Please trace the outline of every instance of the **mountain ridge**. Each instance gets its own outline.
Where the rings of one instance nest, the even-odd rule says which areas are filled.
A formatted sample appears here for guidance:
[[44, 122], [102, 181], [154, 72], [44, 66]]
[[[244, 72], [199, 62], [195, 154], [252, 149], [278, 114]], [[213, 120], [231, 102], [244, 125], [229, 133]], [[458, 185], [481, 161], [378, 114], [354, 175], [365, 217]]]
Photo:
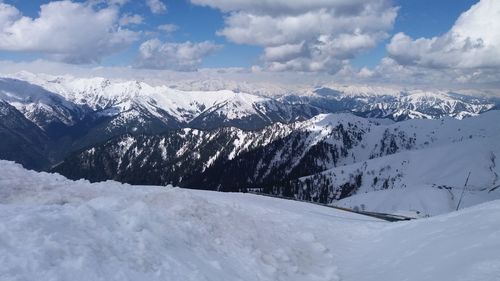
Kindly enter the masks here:
[[[500, 139], [499, 111], [492, 111], [476, 117], [459, 120], [448, 118], [437, 120], [411, 120], [390, 124], [385, 124], [348, 114], [321, 114], [309, 120], [287, 124], [274, 124], [260, 131], [245, 131], [235, 128], [223, 128], [207, 131], [192, 129], [183, 129], [158, 135], [131, 135], [121, 136], [71, 155], [53, 170], [73, 179], [85, 178], [93, 181], [116, 180], [133, 184], [176, 185], [183, 187], [230, 191], [258, 190], [277, 195], [325, 203], [331, 203], [362, 192], [371, 192], [388, 189], [402, 189], [409, 185], [419, 186], [423, 184], [436, 189], [448, 186], [458, 186], [453, 173], [465, 174], [467, 169], [475, 170], [476, 179], [470, 182], [482, 187], [493, 185], [485, 180], [500, 174], [496, 165], [488, 157], [495, 159], [500, 152], [495, 145]], [[408, 162], [412, 165], [430, 165], [430, 169], [440, 169], [448, 174], [442, 181], [437, 175], [432, 182], [405, 179], [417, 173], [408, 169]], [[464, 155], [465, 161], [457, 162], [454, 155]], [[450, 161], [461, 163], [460, 167], [445, 164]], [[450, 155], [437, 153], [433, 151], [450, 151]]]

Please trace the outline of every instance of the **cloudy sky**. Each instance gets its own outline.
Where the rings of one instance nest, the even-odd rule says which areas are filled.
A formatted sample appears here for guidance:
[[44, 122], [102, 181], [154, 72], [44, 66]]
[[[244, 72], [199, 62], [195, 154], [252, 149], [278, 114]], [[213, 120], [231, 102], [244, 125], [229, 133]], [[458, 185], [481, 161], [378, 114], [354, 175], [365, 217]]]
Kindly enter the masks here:
[[499, 88], [500, 81], [500, 0], [234, 0], [65, 0], [61, 1], [39, 0], [0, 0], [0, 66], [1, 70], [18, 65], [40, 64], [85, 67], [124, 68], [138, 70], [164, 70], [196, 73], [199, 69], [236, 70], [251, 73], [284, 73], [324, 76], [335, 80], [380, 83], [396, 83], [476, 86]]

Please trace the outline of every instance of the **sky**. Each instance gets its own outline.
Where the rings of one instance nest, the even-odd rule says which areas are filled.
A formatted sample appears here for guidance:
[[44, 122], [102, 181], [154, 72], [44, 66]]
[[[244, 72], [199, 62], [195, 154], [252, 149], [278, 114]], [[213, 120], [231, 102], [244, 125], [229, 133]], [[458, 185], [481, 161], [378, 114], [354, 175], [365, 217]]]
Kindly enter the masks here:
[[475, 86], [497, 88], [500, 84], [500, 1], [496, 0], [219, 0], [6, 0], [0, 0], [0, 60], [5, 68], [13, 64], [58, 63], [66, 66], [121, 68], [140, 70], [164, 70], [195, 73], [201, 69], [211, 69], [257, 73], [277, 73], [317, 75], [330, 77], [335, 80], [369, 83], [395, 83]]

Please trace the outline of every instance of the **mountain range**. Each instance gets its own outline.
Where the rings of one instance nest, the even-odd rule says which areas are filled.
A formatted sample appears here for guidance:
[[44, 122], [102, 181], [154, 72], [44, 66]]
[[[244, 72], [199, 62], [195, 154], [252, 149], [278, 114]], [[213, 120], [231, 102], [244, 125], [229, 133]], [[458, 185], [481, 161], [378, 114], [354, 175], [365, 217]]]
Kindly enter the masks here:
[[[388, 204], [373, 205], [375, 201], [363, 199], [362, 193], [377, 192], [380, 202], [394, 195], [388, 191], [417, 186], [431, 190], [424, 195], [438, 192], [443, 204], [454, 205], [457, 197], [451, 192], [460, 185], [468, 171], [474, 171], [471, 182], [479, 193], [475, 200], [484, 200], [483, 193], [496, 189], [498, 172], [496, 161], [500, 128], [495, 120], [499, 120], [498, 100], [484, 96], [459, 94], [440, 90], [399, 89], [388, 87], [321, 85], [290, 94], [270, 95], [261, 89], [258, 94], [227, 90], [207, 91], [201, 90], [185, 91], [165, 86], [155, 86], [144, 82], [36, 74], [23, 72], [0, 77], [0, 158], [19, 162], [29, 168], [55, 171], [73, 179], [85, 178], [95, 182], [112, 179], [127, 183], [160, 185], [173, 184], [184, 187], [231, 191], [256, 191], [318, 202], [343, 204], [350, 207], [370, 206], [384, 209]], [[432, 176], [417, 167], [439, 167], [446, 176]], [[455, 155], [462, 155], [464, 161], [458, 163]]]
[[[500, 148], [497, 144], [500, 139], [500, 111], [491, 111], [480, 116], [461, 120], [446, 118], [435, 120], [411, 120], [387, 124], [349, 114], [322, 114], [306, 121], [289, 124], [275, 124], [258, 131], [246, 131], [235, 128], [224, 128], [208, 131], [193, 129], [172, 130], [165, 134], [149, 135], [125, 135], [113, 138], [104, 143], [73, 153], [52, 170], [73, 179], [85, 178], [94, 181], [114, 180], [135, 184], [162, 185], [172, 184], [183, 187], [227, 191], [256, 191], [322, 203], [332, 203], [370, 192], [383, 192], [387, 190], [407, 190], [409, 195], [416, 190], [427, 190], [424, 196], [438, 193], [446, 210], [456, 205], [458, 197], [454, 192], [461, 190], [469, 171], [473, 176], [469, 182], [470, 199], [482, 201], [499, 193], [494, 192], [500, 183], [500, 169], [496, 163]], [[356, 201], [350, 207], [363, 204]]]

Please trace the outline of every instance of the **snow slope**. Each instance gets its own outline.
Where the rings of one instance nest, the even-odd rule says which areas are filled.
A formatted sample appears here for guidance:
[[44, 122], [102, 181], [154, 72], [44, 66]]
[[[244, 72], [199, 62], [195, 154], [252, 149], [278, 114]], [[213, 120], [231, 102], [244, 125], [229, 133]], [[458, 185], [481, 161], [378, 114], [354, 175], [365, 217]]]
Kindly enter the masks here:
[[[340, 182], [348, 181], [345, 175], [360, 173], [363, 178], [363, 182], [356, 194], [334, 203], [335, 205], [352, 208], [363, 206], [367, 210], [381, 212], [417, 211], [424, 215], [433, 215], [445, 213], [455, 210], [463, 192], [462, 208], [495, 199], [500, 199], [499, 180], [500, 168], [496, 163], [496, 155], [500, 155], [500, 148], [496, 139], [469, 141], [427, 149], [400, 153], [349, 166], [333, 169], [323, 173]], [[463, 187], [470, 171], [470, 177], [465, 192]]]
[[252, 195], [186, 190], [169, 187], [134, 187], [111, 182], [92, 184], [85, 181], [69, 181], [61, 176], [24, 170], [20, 165], [0, 160], [0, 280], [235, 280], [383, 280], [390, 281], [413, 280], [496, 280], [500, 273], [500, 261], [497, 251], [500, 247], [500, 200], [454, 213], [429, 219], [394, 224], [315, 205]]
[[[302, 177], [300, 183], [299, 193], [315, 192], [320, 193], [325, 186], [330, 192], [331, 202], [342, 207], [357, 208], [379, 212], [417, 211], [424, 215], [433, 215], [445, 213], [455, 209], [459, 201], [468, 173], [471, 174], [461, 207], [469, 206], [500, 198], [500, 167], [497, 159], [500, 154], [500, 123], [500, 111], [490, 111], [479, 116], [462, 120], [447, 118], [439, 120], [412, 120], [386, 125], [366, 126], [367, 121], [362, 119], [348, 121], [355, 124], [366, 133], [359, 145], [348, 152], [352, 157], [343, 159], [335, 166], [320, 173]], [[355, 188], [348, 194], [348, 198], [339, 197], [341, 192], [334, 192], [347, 184], [353, 184], [356, 180]], [[313, 119], [325, 118], [329, 115], [319, 115]]]
[[51, 92], [39, 86], [35, 85], [19, 80], [0, 77], [0, 100], [7, 102], [24, 114], [26, 118], [32, 121], [39, 126], [42, 127], [48, 123], [56, 121], [66, 125], [71, 125], [76, 123], [83, 114], [83, 109], [69, 102], [59, 95]]
[[[456, 209], [468, 172], [471, 176], [463, 203], [464, 207], [500, 198], [500, 172], [498, 161], [500, 154], [500, 111], [490, 111], [479, 116], [458, 120], [451, 118], [436, 120], [410, 120], [402, 122], [383, 124], [374, 119], [369, 120], [349, 114], [321, 114], [309, 120], [287, 124], [275, 124], [260, 131], [244, 131], [232, 128], [209, 131], [188, 129], [155, 136], [122, 136], [97, 146], [89, 147], [68, 157], [52, 170], [73, 179], [85, 178], [95, 182], [110, 179], [133, 184], [163, 185], [169, 183], [183, 187], [231, 191], [255, 188], [271, 194], [318, 202], [338, 204], [347, 207], [382, 212], [417, 211], [424, 215], [436, 215]], [[354, 197], [337, 202], [349, 196]]]

